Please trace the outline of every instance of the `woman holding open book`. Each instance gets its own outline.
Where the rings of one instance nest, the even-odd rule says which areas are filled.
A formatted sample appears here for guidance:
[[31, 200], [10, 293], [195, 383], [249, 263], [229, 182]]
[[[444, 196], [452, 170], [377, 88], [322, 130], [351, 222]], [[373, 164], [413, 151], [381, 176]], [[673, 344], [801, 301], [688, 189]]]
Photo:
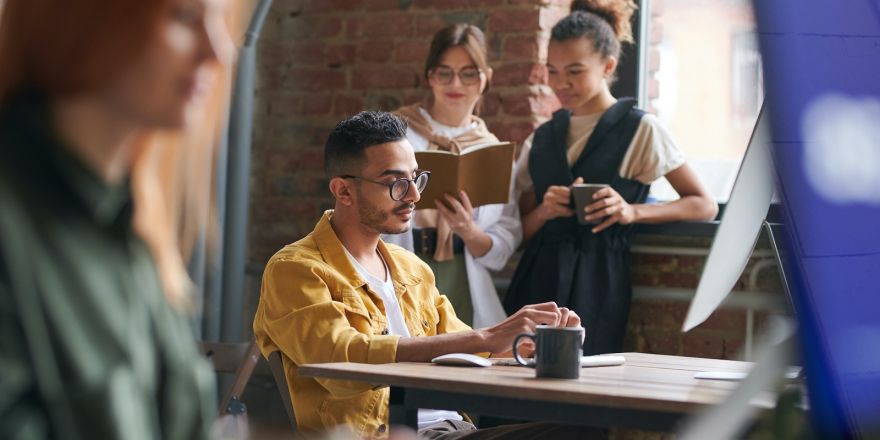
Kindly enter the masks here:
[[[513, 196], [504, 204], [492, 204], [473, 208], [466, 192], [447, 194], [445, 204], [436, 202], [436, 209], [423, 209], [416, 211], [412, 233], [382, 237], [385, 241], [395, 243], [412, 250], [430, 265], [436, 276], [438, 290], [449, 298], [459, 317], [467, 323], [479, 327], [494, 325], [506, 317], [488, 270], [500, 270], [520, 243], [521, 235], [518, 206]], [[407, 137], [416, 151], [444, 149], [457, 154], [482, 144], [498, 142], [498, 138], [488, 130], [484, 121], [473, 114], [482, 95], [487, 90], [493, 71], [488, 65], [485, 38], [479, 28], [466, 24], [454, 24], [438, 31], [433, 38], [425, 68], [425, 77], [432, 90], [431, 98], [425, 103], [402, 107], [395, 112], [409, 122]]]
[[[613, 81], [622, 42], [632, 42], [630, 18], [636, 7], [632, 0], [575, 0], [572, 13], [552, 28], [547, 64], [550, 84], [563, 106], [524, 143], [517, 166], [516, 185], [520, 200], [524, 236], [528, 243], [505, 299], [506, 310], [517, 310], [521, 305], [551, 301], [574, 310], [582, 318], [586, 333], [585, 354], [616, 352], [622, 349], [631, 296], [629, 241], [635, 223], [655, 223], [682, 220], [710, 220], [716, 215], [717, 205], [689, 167], [666, 129], [657, 118], [634, 107], [634, 99], [616, 99], [610, 94], [609, 83]], [[668, 203], [644, 204], [652, 181], [664, 176], [681, 197]], [[572, 194], [588, 188], [581, 183], [604, 184], [578, 210], [571, 206]]]

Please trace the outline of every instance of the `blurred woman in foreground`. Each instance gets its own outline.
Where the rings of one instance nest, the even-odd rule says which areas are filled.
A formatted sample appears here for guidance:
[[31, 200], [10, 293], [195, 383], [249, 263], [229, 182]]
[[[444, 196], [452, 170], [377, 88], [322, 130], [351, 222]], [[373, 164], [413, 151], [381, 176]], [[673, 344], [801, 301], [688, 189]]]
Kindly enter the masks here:
[[225, 69], [233, 54], [226, 21], [227, 0], [80, 0], [74, 5], [64, 0], [5, 0], [0, 25], [0, 263], [0, 423], [0, 438], [190, 439], [207, 437], [214, 411], [212, 374], [196, 349], [185, 314], [189, 284], [181, 251], [204, 223], [210, 196], [194, 192], [209, 189], [215, 117], [223, 110]]

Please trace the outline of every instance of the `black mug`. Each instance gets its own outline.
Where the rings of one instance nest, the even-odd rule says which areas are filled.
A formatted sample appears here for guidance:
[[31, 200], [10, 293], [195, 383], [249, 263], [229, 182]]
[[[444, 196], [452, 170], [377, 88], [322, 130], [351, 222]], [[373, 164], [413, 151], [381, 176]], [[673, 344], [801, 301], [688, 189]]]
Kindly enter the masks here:
[[[580, 374], [583, 338], [583, 327], [554, 327], [538, 325], [535, 334], [522, 333], [513, 340], [513, 354], [516, 361], [520, 364], [526, 366], [534, 366], [536, 370], [536, 377], [547, 378], [578, 379]], [[517, 351], [517, 345], [522, 338], [528, 338], [533, 340], [536, 346], [534, 364], [526, 362]]]

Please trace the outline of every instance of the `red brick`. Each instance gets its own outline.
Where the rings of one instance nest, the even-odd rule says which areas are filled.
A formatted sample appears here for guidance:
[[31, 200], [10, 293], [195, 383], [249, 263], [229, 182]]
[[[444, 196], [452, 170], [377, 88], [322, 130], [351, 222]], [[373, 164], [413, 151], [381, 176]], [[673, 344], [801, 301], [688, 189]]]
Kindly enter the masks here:
[[268, 109], [268, 114], [280, 116], [294, 116], [302, 114], [302, 100], [300, 95], [276, 95], [268, 97], [267, 102]]
[[261, 124], [264, 131], [268, 131], [269, 139], [269, 143], [266, 147], [275, 147], [282, 148], [291, 145], [295, 145], [302, 148], [307, 147], [321, 147], [326, 141], [330, 127], [318, 126], [304, 122], [302, 118], [276, 117]]
[[369, 16], [364, 19], [362, 33], [372, 38], [386, 36], [401, 38], [399, 37], [408, 37], [414, 35], [415, 25], [415, 20], [412, 15], [404, 13], [397, 13], [393, 14], [382, 14]]
[[540, 30], [540, 12], [536, 10], [516, 9], [506, 10], [495, 10], [490, 12], [490, 16], [488, 22], [488, 30], [492, 33], [515, 32], [530, 32]]
[[276, 91], [284, 88], [284, 83], [287, 76], [287, 68], [282, 65], [268, 65], [262, 64], [258, 68], [258, 75], [257, 90], [265, 90]]
[[630, 317], [633, 321], [640, 322], [645, 328], [652, 329], [673, 328], [678, 329], [684, 321], [688, 307], [688, 303], [677, 301], [650, 299], [633, 300]]
[[718, 308], [710, 315], [708, 319], [697, 327], [702, 330], [717, 330], [735, 332], [745, 332], [746, 324], [746, 318], [745, 320], [746, 311], [742, 309], [726, 308]]
[[[432, 2], [416, 0], [416, 3], [421, 3], [420, 6], [423, 9], [433, 9], [445, 13], [462, 11], [462, 13], [469, 13], [483, 10], [487, 8], [496, 8], [505, 6], [508, 0], [436, 0]], [[467, 22], [468, 20], [458, 20]]]
[[274, 174], [289, 171], [293, 155], [289, 149], [281, 148], [272, 148], [259, 152], [263, 160], [260, 166], [261, 174]]
[[259, 62], [261, 66], [267, 65], [272, 66], [276, 66], [290, 62], [290, 53], [292, 49], [291, 45], [275, 41], [267, 40], [261, 40], [258, 46], [258, 52]]
[[434, 7], [435, 0], [413, 0], [412, 3], [411, 8], [419, 12], [423, 12], [428, 10], [432, 10]]
[[499, 94], [493, 92], [489, 92], [482, 97], [480, 115], [484, 117], [488, 117], [495, 116], [498, 112], [501, 107], [501, 98]]
[[509, 0], [506, 2], [510, 5], [520, 5], [533, 6], [537, 5], [544, 6], [550, 6], [563, 8], [565, 11], [569, 11], [572, 0]]
[[342, 95], [336, 95], [334, 98], [333, 114], [340, 117], [353, 115], [364, 109], [364, 104], [362, 96]]
[[437, 14], [429, 14], [427, 15], [421, 15], [416, 18], [416, 34], [430, 38], [440, 29], [448, 24]]
[[392, 67], [386, 67], [384, 68], [360, 69], [352, 73], [353, 88], [358, 89], [371, 89], [376, 88], [381, 89], [386, 88], [401, 88], [416, 87], [419, 83], [419, 77], [415, 72], [407, 70], [396, 69]]
[[299, 4], [293, 7], [293, 9], [301, 14], [309, 14], [324, 13], [332, 11], [333, 6], [330, 1], [322, 0], [299, 0], [295, 2]]
[[[253, 203], [254, 221], [267, 222], [288, 218], [305, 218], [314, 219], [318, 211], [317, 204], [313, 201], [301, 198], [293, 200], [286, 198], [266, 196], [264, 203]], [[279, 243], [275, 250], [283, 246]]]
[[307, 175], [303, 173], [297, 173], [290, 175], [285, 175], [273, 176], [269, 178], [269, 196], [314, 196], [326, 191], [326, 180], [323, 175]]
[[351, 11], [358, 10], [363, 8], [365, 3], [375, 1], [373, 0], [318, 0], [321, 1], [325, 1], [332, 4], [332, 11]]
[[363, 28], [363, 20], [360, 18], [349, 18], [345, 20], [345, 33], [344, 31], [345, 37], [349, 40], [360, 36], [362, 32]]
[[430, 40], [404, 40], [406, 41], [399, 42], [396, 47], [394, 60], [399, 63], [404, 62], [415, 62], [424, 63], [427, 57], [430, 45]]
[[400, 101], [399, 94], [392, 90], [385, 92], [371, 92], [367, 94], [365, 105], [366, 109], [378, 111], [393, 111], [401, 107], [403, 103]]
[[523, 60], [534, 61], [537, 59], [539, 51], [537, 37], [533, 36], [509, 36], [504, 39], [503, 48], [503, 60], [508, 61]]
[[421, 103], [425, 101], [426, 96], [430, 95], [430, 91], [421, 90], [417, 90], [417, 91], [404, 94], [401, 100], [401, 105], [409, 105], [417, 103]]
[[682, 345], [680, 332], [675, 329], [671, 330], [646, 332], [644, 335], [644, 348], [645, 352], [649, 353], [671, 355], [678, 355], [682, 350]]
[[665, 267], [674, 267], [674, 257], [669, 255], [650, 253], [647, 254], [633, 253], [634, 259], [638, 264], [649, 265], [661, 265]]
[[289, 53], [290, 61], [297, 65], [313, 65], [323, 63], [325, 47], [324, 43], [318, 42], [311, 42], [292, 45]]
[[291, 69], [285, 81], [286, 85], [295, 90], [322, 90], [343, 88], [346, 84], [345, 74], [343, 72], [324, 69]]
[[737, 357], [739, 353], [739, 349], [742, 345], [742, 338], [738, 336], [721, 332], [693, 330], [683, 335], [682, 345], [682, 355], [686, 356], [719, 359], [733, 359]]
[[270, 16], [275, 15], [286, 15], [292, 12], [296, 13], [299, 12], [303, 7], [305, 0], [277, 0], [273, 2], [269, 12]]
[[432, 9], [439, 10], [447, 10], [445, 11], [466, 9], [471, 6], [472, 0], [442, 0], [440, 1], [432, 1], [431, 3]]
[[298, 153], [293, 160], [294, 164], [301, 170], [312, 170], [320, 172], [323, 172], [324, 162], [324, 153], [323, 149], [307, 149]]
[[647, 272], [643, 271], [637, 266], [633, 268], [632, 275], [632, 284], [640, 286], [653, 286], [657, 284], [657, 277], [655, 273]]
[[302, 111], [304, 115], [311, 116], [325, 115], [330, 113], [332, 106], [332, 97], [329, 95], [323, 94], [321, 95], [307, 95], [302, 98]]
[[495, 122], [493, 121], [489, 123], [489, 129], [500, 139], [506, 141], [512, 141], [521, 144], [534, 130], [535, 124], [529, 121], [511, 122]]
[[385, 62], [390, 60], [392, 49], [394, 46], [391, 40], [385, 39], [371, 39], [361, 43], [357, 49], [358, 59], [370, 62]]
[[683, 273], [679, 271], [671, 271], [673, 272], [662, 273], [658, 275], [658, 284], [662, 286], [668, 287], [691, 288], [696, 288], [699, 281], [699, 277], [697, 274], [689, 273]]
[[523, 86], [537, 84], [546, 84], [547, 78], [546, 68], [543, 64], [519, 62], [505, 64], [495, 69], [492, 82], [493, 86], [501, 87], [502, 86]]
[[701, 256], [677, 256], [678, 263], [678, 267], [682, 270], [686, 270], [694, 272], [701, 272], [703, 266], [705, 261], [705, 257]]
[[335, 37], [341, 34], [343, 27], [343, 23], [341, 19], [334, 17], [328, 17], [320, 18], [312, 16], [302, 16], [296, 19], [284, 21], [282, 25], [282, 38], [286, 41], [292, 41], [309, 38], [320, 39]]
[[367, 11], [379, 11], [398, 10], [402, 9], [401, 6], [401, 2], [398, 0], [367, 0], [365, 4]]
[[339, 44], [335, 45], [328, 45], [325, 49], [324, 60], [328, 67], [332, 67], [339, 66], [350, 63], [354, 60], [356, 52], [356, 47], [352, 44]]
[[515, 116], [530, 116], [533, 112], [533, 97], [529, 94], [519, 94], [515, 95], [509, 95], [502, 98], [502, 103], [505, 114]]

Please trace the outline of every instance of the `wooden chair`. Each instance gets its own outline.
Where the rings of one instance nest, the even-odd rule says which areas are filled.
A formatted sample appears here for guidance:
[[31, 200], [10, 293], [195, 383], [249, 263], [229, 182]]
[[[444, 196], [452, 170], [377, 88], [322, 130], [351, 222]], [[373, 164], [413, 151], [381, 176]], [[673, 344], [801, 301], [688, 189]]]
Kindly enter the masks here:
[[242, 393], [258, 365], [260, 358], [259, 350], [253, 338], [250, 342], [240, 343], [232, 343], [200, 341], [200, 347], [202, 352], [212, 363], [216, 372], [221, 373], [234, 373], [233, 383], [221, 402], [218, 414], [223, 415], [235, 411], [231, 409], [231, 404], [236, 405], [240, 402]]
[[278, 390], [294, 433], [298, 430], [281, 357], [279, 352], [272, 352], [267, 360], [269, 368], [265, 369], [267, 362], [260, 362], [261, 355], [254, 339], [246, 343], [230, 343], [199, 341], [201, 352], [213, 363], [215, 370], [219, 373], [234, 373], [233, 385], [223, 398], [219, 410], [221, 416], [230, 413], [238, 413], [242, 408], [240, 399], [249, 380], [256, 370], [259, 375], [268, 377], [270, 371]]
[[280, 352], [275, 351], [269, 354], [268, 363], [270, 368], [280, 395], [288, 414], [289, 420], [295, 432], [297, 428], [295, 414], [293, 408], [288, 385], [283, 366], [283, 364]]

